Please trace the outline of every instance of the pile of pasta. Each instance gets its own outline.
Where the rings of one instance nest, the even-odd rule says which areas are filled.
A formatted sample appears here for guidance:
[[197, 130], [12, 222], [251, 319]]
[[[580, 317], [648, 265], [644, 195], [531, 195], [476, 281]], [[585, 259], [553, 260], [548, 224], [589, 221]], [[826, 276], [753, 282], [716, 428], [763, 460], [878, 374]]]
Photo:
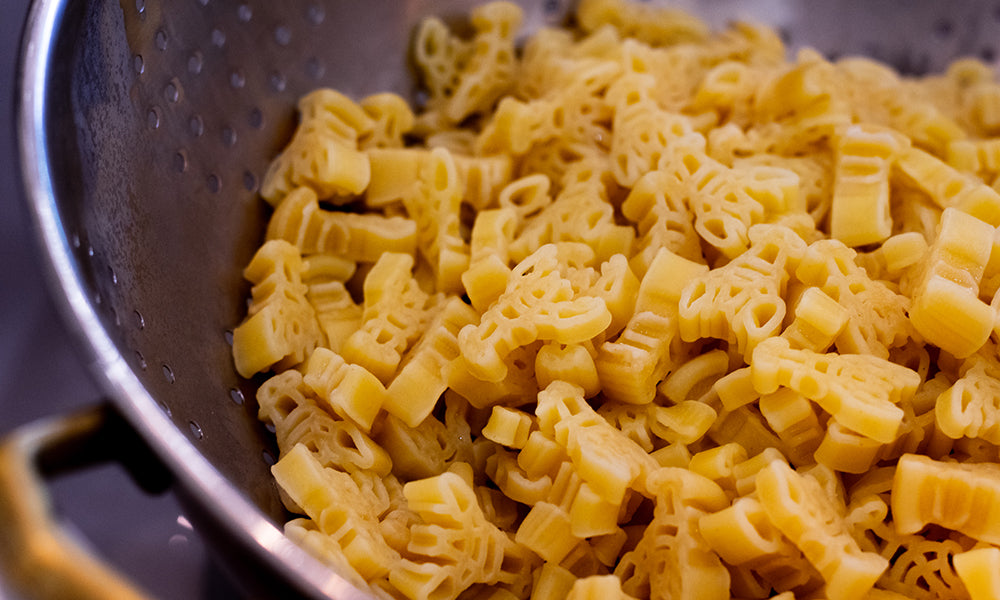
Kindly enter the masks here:
[[571, 27], [542, 29], [522, 40], [522, 9], [499, 1], [474, 8], [463, 36], [431, 17], [416, 31], [413, 54], [426, 93], [419, 107], [390, 92], [357, 99], [323, 88], [301, 98], [299, 128], [262, 180], [261, 196], [274, 207], [264, 242], [244, 272], [253, 289], [246, 320], [233, 331], [234, 361], [241, 375], [267, 374], [258, 392], [259, 417], [274, 429], [281, 454], [272, 470], [293, 518], [286, 534], [361, 588], [383, 598], [435, 599], [792, 598], [998, 598], [1000, 591], [1000, 342], [995, 334], [1000, 297], [1000, 88], [989, 65], [959, 60], [943, 73], [914, 79], [867, 58], [828, 59], [807, 48], [790, 57], [778, 34], [766, 27], [739, 22], [717, 33], [689, 14], [621, 0], [582, 0]]

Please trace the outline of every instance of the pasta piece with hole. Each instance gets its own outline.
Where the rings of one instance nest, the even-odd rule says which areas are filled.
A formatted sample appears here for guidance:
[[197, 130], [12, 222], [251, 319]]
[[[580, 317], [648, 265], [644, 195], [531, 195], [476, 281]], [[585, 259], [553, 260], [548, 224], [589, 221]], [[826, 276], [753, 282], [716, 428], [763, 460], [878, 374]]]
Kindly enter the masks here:
[[783, 461], [774, 461], [757, 473], [756, 482], [758, 498], [769, 520], [793, 543], [797, 546], [822, 575], [826, 585], [826, 594], [831, 600], [863, 599], [889, 565], [887, 560], [875, 553], [862, 551], [851, 536], [837, 507], [815, 480], [794, 471]]
[[410, 542], [407, 547], [407, 554], [388, 575], [389, 582], [406, 597], [413, 599], [452, 600], [473, 583], [495, 584], [500, 580], [504, 557], [512, 543], [506, 534], [486, 519], [471, 485], [455, 473], [447, 472], [437, 476], [409, 482], [402, 487], [409, 508], [419, 516], [419, 521], [413, 525]]
[[268, 224], [266, 235], [268, 240], [282, 239], [296, 245], [303, 254], [328, 253], [358, 262], [375, 262], [384, 251], [411, 254], [416, 253], [416, 225], [412, 220], [399, 216], [388, 217], [371, 213], [356, 213], [324, 210], [320, 207], [315, 192], [305, 187], [299, 187], [289, 192], [277, 207]]
[[312, 452], [323, 467], [329, 467], [349, 472], [368, 471], [383, 477], [389, 473], [393, 465], [389, 454], [367, 434], [351, 421], [337, 418], [322, 407], [314, 391], [303, 380], [302, 374], [295, 370], [288, 370], [270, 378], [262, 384], [257, 393], [259, 407], [258, 418], [263, 422], [274, 426], [279, 451], [284, 454], [300, 443]]
[[689, 342], [704, 338], [718, 338], [736, 345], [740, 353], [749, 356], [758, 343], [776, 334], [780, 330], [786, 309], [783, 297], [787, 281], [807, 248], [804, 241], [789, 229], [777, 226], [758, 225], [750, 229], [751, 248], [722, 267], [707, 272], [686, 285], [679, 302], [679, 326], [682, 339]]
[[[572, 344], [591, 339], [606, 329], [612, 317], [603, 299], [578, 293], [570, 279], [561, 273], [559, 248], [549, 243], [516, 266], [511, 274], [504, 292], [492, 306], [483, 314], [479, 324], [466, 326], [459, 334], [459, 345], [465, 365], [474, 376], [487, 382], [499, 382], [505, 377], [509, 368], [505, 360], [515, 349], [532, 343], [538, 340]], [[578, 267], [567, 265], [563, 269], [571, 278]]]
[[754, 387], [761, 394], [773, 393], [781, 387], [786, 387], [815, 402], [841, 424], [878, 442], [887, 443], [894, 440], [902, 422], [903, 411], [897, 404], [913, 397], [921, 378], [915, 371], [882, 359], [868, 356], [830, 353], [821, 354], [805, 350], [792, 349], [788, 341], [775, 336], [759, 344], [753, 354], [751, 364]]
[[892, 234], [892, 218], [890, 213], [889, 190], [891, 166], [906, 140], [903, 136], [887, 129], [865, 125], [852, 125], [841, 134], [837, 143], [837, 162], [830, 217], [830, 235], [852, 248], [882, 241]]
[[326, 341], [314, 308], [307, 298], [308, 286], [302, 282], [304, 267], [298, 248], [286, 242], [277, 240], [268, 242], [260, 247], [244, 271], [244, 277], [253, 284], [250, 302], [245, 320], [233, 330], [233, 358], [238, 374], [248, 378], [257, 373], [273, 368], [281, 370], [302, 362], [313, 349]]
[[935, 421], [940, 432], [952, 439], [959, 439], [963, 437], [981, 438], [991, 443], [1000, 443], [1000, 365], [983, 354], [975, 354], [963, 363], [960, 373], [961, 377], [937, 397], [934, 408]]
[[417, 342], [410, 350], [392, 380], [386, 388], [384, 407], [386, 411], [396, 416], [411, 427], [415, 427], [429, 415], [448, 386], [447, 371], [449, 365], [459, 357], [458, 334], [461, 329], [477, 320], [477, 316], [474, 310], [457, 297], [449, 297], [430, 321]]
[[947, 208], [942, 215], [939, 235], [930, 248], [930, 254], [914, 287], [910, 318], [916, 330], [928, 341], [958, 358], [966, 358], [983, 346], [994, 327], [994, 314], [990, 306], [979, 299], [979, 283], [989, 260], [996, 231], [995, 227], [953, 208]]
[[1000, 467], [987, 463], [965, 464], [936, 461], [922, 455], [906, 454], [899, 459], [892, 486], [891, 507], [896, 530], [901, 534], [916, 533], [931, 523], [959, 531], [975, 539], [994, 544], [1000, 541]]
[[278, 206], [284, 197], [299, 187], [309, 187], [321, 198], [340, 203], [347, 201], [364, 191], [370, 179], [370, 167], [366, 155], [358, 149], [358, 138], [371, 134], [374, 124], [372, 118], [356, 103], [345, 95], [330, 89], [318, 89], [303, 96], [298, 103], [300, 122], [287, 146], [270, 164], [261, 183], [260, 195], [273, 206]]
[[351, 566], [363, 577], [368, 580], [379, 578], [397, 569], [400, 563], [400, 555], [387, 545], [380, 532], [378, 518], [384, 509], [360, 489], [355, 481], [346, 473], [322, 466], [303, 445], [296, 445], [272, 467], [273, 474], [279, 485], [316, 524], [319, 530], [338, 543]]
[[435, 311], [431, 310], [438, 298], [430, 296], [421, 289], [411, 272], [414, 262], [412, 255], [387, 252], [381, 255], [364, 280], [364, 300], [361, 326], [343, 343], [342, 356], [349, 362], [363, 366], [385, 384], [391, 381], [397, 370], [403, 355], [418, 338]]

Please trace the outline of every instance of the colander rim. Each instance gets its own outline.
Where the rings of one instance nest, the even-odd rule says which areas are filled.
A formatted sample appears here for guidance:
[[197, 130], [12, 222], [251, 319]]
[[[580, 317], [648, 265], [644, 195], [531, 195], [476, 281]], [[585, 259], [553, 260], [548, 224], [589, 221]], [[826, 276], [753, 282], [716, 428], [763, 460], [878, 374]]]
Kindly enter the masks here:
[[16, 84], [16, 146], [22, 194], [27, 203], [36, 246], [42, 255], [48, 292], [98, 387], [166, 465], [186, 498], [200, 504], [206, 515], [231, 535], [234, 542], [274, 568], [280, 577], [312, 597], [362, 598], [369, 597], [294, 543], [265, 514], [219, 472], [169, 418], [141, 382], [110, 337], [89, 298], [82, 271], [77, 264], [58, 207], [55, 180], [60, 175], [52, 170], [46, 119], [51, 91], [51, 73], [56, 44], [66, 30], [67, 0], [33, 0], [23, 29]]

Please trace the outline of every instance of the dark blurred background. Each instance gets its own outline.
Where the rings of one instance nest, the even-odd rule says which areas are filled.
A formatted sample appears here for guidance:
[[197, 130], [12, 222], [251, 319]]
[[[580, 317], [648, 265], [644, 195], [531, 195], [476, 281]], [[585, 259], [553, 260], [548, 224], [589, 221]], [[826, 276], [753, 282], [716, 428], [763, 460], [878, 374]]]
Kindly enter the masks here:
[[[75, 351], [75, 346], [49, 298], [41, 262], [17, 176], [15, 108], [17, 89], [16, 75], [20, 36], [28, 10], [29, 0], [0, 0], [0, 266], [0, 423], [0, 435], [37, 419], [83, 409], [100, 401], [100, 394]], [[64, 526], [86, 546], [125, 573], [153, 597], [164, 599], [233, 598], [237, 595], [215, 567], [203, 545], [182, 514], [178, 503], [170, 494], [148, 495], [137, 488], [120, 466], [109, 465], [52, 479], [50, 491], [55, 509]], [[29, 600], [13, 592], [0, 576], [0, 600]]]

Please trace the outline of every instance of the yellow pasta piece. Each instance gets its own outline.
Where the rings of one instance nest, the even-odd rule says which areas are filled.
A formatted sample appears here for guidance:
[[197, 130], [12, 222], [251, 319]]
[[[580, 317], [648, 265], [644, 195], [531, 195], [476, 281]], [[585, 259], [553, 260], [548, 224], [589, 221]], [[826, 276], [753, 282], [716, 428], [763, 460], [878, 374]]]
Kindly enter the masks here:
[[920, 381], [919, 375], [910, 369], [876, 357], [842, 354], [820, 354], [805, 350], [792, 349], [786, 339], [775, 337], [764, 341], [755, 349], [751, 364], [754, 387], [761, 395], [775, 392], [781, 386], [788, 387], [815, 402], [843, 425], [874, 440], [886, 443], [894, 440], [903, 417], [903, 410], [896, 405], [912, 397]]
[[593, 296], [577, 294], [571, 281], [560, 273], [559, 249], [554, 245], [545, 245], [514, 268], [502, 296], [482, 315], [481, 323], [463, 328], [459, 335], [459, 345], [464, 360], [471, 373], [482, 380], [496, 382], [503, 379], [509, 368], [503, 361], [515, 348], [529, 344], [537, 340], [550, 340], [565, 344], [577, 343], [594, 337], [610, 324], [612, 316], [603, 300]]
[[707, 600], [729, 598], [730, 575], [718, 556], [710, 547], [700, 532], [699, 521], [705, 514], [718, 511], [728, 505], [728, 500], [721, 488], [706, 478], [679, 468], [661, 468], [649, 477], [649, 488], [656, 498], [653, 517], [633, 551], [625, 553], [614, 572], [623, 582], [622, 588], [628, 593], [660, 599], [683, 597], [699, 597]]
[[712, 407], [702, 402], [691, 400], [686, 400], [676, 405], [670, 406], [656, 406], [651, 408], [653, 418], [650, 423], [650, 427], [653, 434], [669, 443], [691, 444], [701, 439], [716, 420], [717, 414]]
[[[651, 96], [654, 79], [650, 74], [632, 74], [619, 79], [608, 95], [614, 100], [617, 95], [625, 97], [615, 102], [611, 143], [609, 152], [616, 181], [625, 188], [632, 188], [641, 177], [657, 168], [666, 153], [668, 145], [675, 139], [691, 133], [693, 128], [689, 118], [683, 115], [663, 110]], [[643, 82], [625, 91], [616, 89], [630, 82]]]
[[957, 530], [973, 538], [993, 544], [1000, 542], [1000, 505], [997, 500], [1000, 495], [1000, 467], [990, 463], [966, 464], [940, 462], [921, 455], [907, 454], [899, 459], [892, 486], [891, 507], [896, 530], [901, 534], [916, 533], [930, 523]]
[[484, 408], [499, 404], [516, 405], [524, 404], [538, 392], [538, 386], [534, 371], [535, 360], [541, 341], [530, 345], [517, 348], [511, 351], [506, 360], [506, 375], [499, 381], [494, 382], [482, 380], [469, 369], [467, 360], [460, 358], [452, 362], [447, 369], [447, 377], [449, 388], [463, 397], [475, 408]]
[[351, 566], [366, 579], [377, 578], [398, 568], [400, 561], [400, 555], [387, 545], [378, 528], [379, 504], [361, 490], [350, 476], [342, 472], [323, 467], [302, 444], [297, 444], [272, 467], [272, 472], [281, 487], [293, 500], [317, 525], [318, 529], [338, 543]]
[[901, 152], [897, 163], [898, 171], [908, 184], [927, 193], [937, 206], [943, 209], [953, 207], [969, 214], [995, 227], [1000, 225], [1000, 195], [996, 191], [972, 177], [958, 171], [936, 156], [917, 148], [910, 148]]
[[984, 344], [993, 329], [994, 315], [989, 306], [978, 298], [978, 287], [992, 250], [995, 228], [971, 216], [949, 207], [942, 215], [940, 232], [933, 244], [921, 277], [914, 288], [910, 319], [916, 329], [924, 338], [960, 359], [972, 354]]
[[960, 577], [956, 574], [952, 565], [953, 558], [968, 549], [964, 545], [953, 539], [934, 540], [918, 535], [897, 536], [892, 530], [891, 522], [887, 527], [879, 527], [877, 531], [889, 541], [882, 550], [882, 555], [893, 559], [893, 564], [880, 581], [880, 585], [907, 598], [941, 598], [955, 595], [963, 586]]
[[896, 292], [883, 282], [874, 280], [854, 260], [856, 252], [836, 240], [820, 240], [810, 244], [795, 271], [795, 276], [803, 285], [817, 287], [847, 310], [847, 324], [835, 341], [838, 352], [856, 354], [868, 354], [887, 359], [890, 349], [904, 345], [912, 334], [906, 312], [909, 306], [909, 298]]
[[372, 436], [391, 459], [392, 473], [403, 480], [417, 479], [435, 476], [444, 472], [456, 457], [457, 448], [449, 436], [445, 425], [433, 416], [429, 416], [416, 427], [410, 427], [390, 413], [379, 424]]
[[608, 423], [586, 404], [582, 395], [582, 388], [558, 380], [539, 393], [536, 411], [540, 429], [545, 433], [550, 432], [553, 437], [566, 451], [581, 478], [588, 483], [605, 499], [614, 504], [621, 504], [627, 489], [636, 485], [641, 491], [645, 475], [655, 467], [655, 463], [642, 448]]
[[661, 248], [693, 261], [700, 259], [701, 253], [699, 238], [695, 231], [690, 212], [678, 193], [676, 180], [672, 180], [667, 172], [657, 170], [642, 176], [631, 189], [622, 206], [622, 214], [636, 225], [638, 235], [636, 251], [631, 260], [632, 266], [640, 276], [645, 273]]
[[729, 355], [723, 350], [714, 350], [700, 355], [689, 360], [675, 370], [662, 382], [657, 387], [658, 391], [672, 403], [677, 404], [687, 400], [697, 400], [713, 385], [716, 380], [726, 374], [729, 369]]
[[995, 600], [1000, 598], [1000, 548], [992, 547], [984, 547], [957, 554], [953, 558], [955, 569], [969, 593], [971, 600]]
[[571, 530], [576, 537], [583, 538], [589, 538], [614, 534], [619, 531], [617, 520], [620, 506], [605, 499], [586, 482], [582, 482], [573, 496], [569, 511]]
[[703, 21], [685, 12], [670, 8], [650, 6], [617, 0], [584, 0], [577, 9], [577, 16], [584, 31], [593, 31], [604, 25], [611, 25], [620, 31], [622, 36], [637, 39], [653, 45], [662, 45], [703, 40], [708, 34], [707, 26]]
[[869, 470], [875, 463], [884, 445], [877, 441], [855, 432], [837, 422], [833, 422], [828, 424], [824, 435], [813, 455], [816, 462], [837, 471], [848, 473], [863, 473]]
[[407, 212], [416, 224], [418, 248], [432, 268], [436, 278], [436, 290], [447, 293], [458, 293], [461, 289], [461, 274], [469, 267], [469, 250], [460, 233], [459, 213], [464, 193], [464, 184], [459, 176], [454, 157], [445, 148], [435, 148], [421, 165], [418, 174], [415, 194], [402, 199]]
[[344, 342], [341, 355], [349, 362], [363, 366], [384, 383], [389, 382], [395, 374], [404, 353], [419, 336], [428, 320], [432, 298], [420, 288], [411, 273], [414, 262], [413, 257], [407, 254], [383, 253], [367, 275], [364, 282], [364, 301], [361, 327]]
[[[418, 32], [415, 56], [415, 62], [435, 85], [431, 87], [430, 107], [439, 107], [448, 122], [457, 123], [471, 114], [487, 111], [496, 99], [513, 85], [515, 70], [514, 37], [519, 30], [523, 15], [520, 7], [510, 2], [492, 2], [473, 9], [470, 14], [470, 21], [475, 31], [472, 41], [464, 45], [465, 52], [458, 51], [459, 56], [440, 55], [455, 46], [444, 40], [425, 37], [426, 24], [437, 19], [427, 20]], [[436, 29], [440, 31], [445, 26], [437, 24]], [[443, 35], [449, 35], [445, 29]]]
[[547, 499], [552, 488], [553, 482], [552, 476], [548, 474], [540, 474], [530, 475], [518, 464], [521, 453], [515, 454], [499, 449], [486, 460], [485, 472], [506, 497], [526, 505], [532, 506]]
[[310, 188], [300, 187], [290, 191], [277, 207], [268, 224], [266, 235], [268, 240], [283, 239], [296, 245], [303, 254], [322, 253], [332, 254], [360, 262], [375, 262], [383, 252], [415, 253], [416, 243], [416, 225], [412, 220], [401, 217], [386, 217], [376, 214], [364, 214], [324, 210], [319, 206], [316, 194]]
[[351, 420], [367, 433], [386, 400], [386, 389], [376, 377], [362, 367], [346, 363], [341, 356], [326, 348], [317, 348], [310, 356], [303, 366], [303, 382], [328, 404], [335, 413]]
[[539, 387], [544, 388], [554, 381], [559, 380], [568, 382], [579, 386], [584, 389], [585, 397], [594, 397], [600, 390], [600, 384], [596, 367], [590, 351], [585, 346], [578, 344], [566, 345], [547, 343], [538, 350], [535, 363], [535, 372]]
[[260, 194], [273, 206], [277, 206], [287, 194], [299, 187], [309, 187], [320, 197], [326, 199], [349, 198], [362, 192], [369, 183], [370, 169], [366, 154], [358, 150], [358, 138], [370, 134], [374, 125], [373, 120], [360, 106], [343, 94], [329, 89], [319, 89], [302, 97], [298, 104], [300, 123], [287, 147], [270, 164], [262, 180]]
[[482, 431], [482, 435], [496, 443], [513, 448], [523, 448], [527, 442], [532, 423], [531, 415], [514, 409], [498, 406], [494, 406], [490, 417]]
[[398, 148], [404, 145], [403, 136], [411, 131], [415, 123], [415, 116], [408, 102], [398, 94], [387, 92], [370, 95], [362, 99], [359, 104], [364, 111], [372, 120], [371, 131], [360, 135], [359, 146], [364, 149], [377, 148]]
[[634, 597], [623, 592], [621, 588], [621, 581], [613, 575], [595, 575], [575, 580], [565, 600], [634, 600]]
[[355, 586], [362, 589], [370, 589], [365, 579], [351, 564], [348, 557], [337, 540], [321, 531], [313, 520], [306, 518], [296, 518], [285, 523], [284, 530], [285, 535], [295, 544], [305, 549], [313, 556], [318, 558]]
[[732, 505], [719, 511], [702, 516], [699, 520], [701, 534], [716, 553], [730, 565], [739, 565], [761, 563], [782, 556], [792, 555], [796, 552], [790, 543], [769, 519], [759, 500], [751, 496], [738, 498]]
[[253, 284], [247, 318], [233, 330], [233, 358], [238, 373], [246, 378], [276, 366], [280, 369], [299, 363], [317, 346], [325, 341], [314, 309], [307, 299], [308, 286], [302, 282], [304, 266], [298, 250], [292, 245], [282, 241], [272, 241], [262, 245], [244, 271], [244, 277]]
[[548, 562], [555, 563], [560, 563], [581, 540], [573, 535], [569, 514], [564, 509], [545, 501], [535, 503], [519, 526], [514, 539], [517, 543], [525, 545]]
[[923, 260], [928, 248], [926, 240], [920, 232], [907, 232], [891, 236], [880, 247], [881, 256], [885, 262], [888, 273], [895, 274]]
[[666, 249], [660, 249], [640, 283], [635, 302], [635, 311], [621, 335], [613, 342], [606, 342], [600, 346], [595, 363], [603, 391], [610, 399], [635, 404], [646, 404], [654, 399], [657, 384], [672, 367], [671, 346], [677, 336], [677, 302], [686, 283], [708, 270], [706, 266], [683, 258]]
[[474, 323], [477, 317], [474, 310], [456, 297], [450, 297], [429, 322], [419, 340], [410, 350], [405, 361], [387, 387], [384, 405], [385, 410], [399, 418], [409, 426], [415, 427], [430, 414], [438, 400], [448, 387], [448, 368], [459, 357], [458, 333], [464, 326]]
[[735, 465], [745, 462], [748, 458], [745, 448], [736, 443], [728, 443], [698, 452], [691, 457], [687, 464], [688, 469], [717, 483], [728, 493], [736, 494], [734, 470]]
[[370, 181], [365, 191], [364, 198], [365, 205], [374, 209], [383, 208], [415, 195], [419, 174], [429, 157], [429, 151], [415, 148], [375, 147], [366, 150], [370, 166]]
[[782, 331], [781, 336], [787, 339], [794, 347], [807, 349], [817, 352], [824, 352], [831, 346], [847, 325], [848, 321], [848, 311], [819, 288], [810, 287], [801, 292], [792, 310], [793, 318], [791, 323]]
[[506, 549], [512, 544], [506, 535], [486, 519], [470, 484], [454, 473], [444, 473], [434, 477], [410, 482], [404, 485], [403, 490], [409, 508], [421, 518], [412, 528], [411, 538], [407, 548], [408, 553], [388, 575], [391, 584], [410, 599], [452, 600], [473, 583], [496, 583], [499, 579]]
[[888, 566], [888, 561], [877, 554], [862, 551], [848, 532], [842, 516], [830, 499], [815, 480], [797, 473], [781, 461], [774, 461], [757, 474], [756, 481], [758, 498], [770, 521], [800, 549], [826, 580], [826, 595], [832, 599], [864, 598]]
[[313, 390], [305, 384], [301, 373], [296, 370], [289, 370], [270, 378], [262, 384], [257, 393], [259, 419], [274, 426], [279, 450], [283, 455], [299, 444], [303, 444], [313, 452], [323, 467], [329, 467], [350, 472], [365, 470], [383, 476], [389, 473], [393, 465], [388, 453], [352, 421], [336, 418], [321, 407]]
[[361, 325], [362, 308], [355, 303], [345, 283], [354, 274], [356, 264], [332, 255], [324, 254], [315, 254], [303, 259], [303, 282], [307, 287], [306, 298], [315, 311], [317, 320], [325, 336], [326, 347], [334, 351], [339, 351], [344, 340], [348, 337]]
[[569, 593], [577, 579], [570, 571], [556, 564], [550, 562], [546, 562], [537, 570], [534, 584], [531, 593], [531, 598], [538, 600], [564, 600]]
[[950, 438], [957, 439], [964, 437], [984, 439], [992, 444], [1000, 443], [1000, 373], [995, 362], [981, 355], [973, 355], [962, 367], [962, 376], [951, 386], [937, 397], [934, 410], [936, 423], [939, 430]]
[[546, 474], [553, 474], [557, 472], [561, 464], [569, 458], [563, 446], [559, 445], [551, 436], [554, 430], [546, 433], [536, 430], [531, 432], [525, 445], [518, 454], [516, 459], [519, 466], [530, 476], [534, 477]]
[[602, 187], [586, 181], [565, 187], [550, 204], [525, 221], [521, 229], [509, 246], [511, 258], [520, 262], [545, 244], [569, 241], [586, 243], [591, 247], [598, 262], [604, 262], [616, 254], [629, 254], [635, 235], [634, 228], [616, 224], [613, 207], [602, 198]]
[[774, 392], [760, 396], [758, 407], [770, 427], [784, 443], [790, 462], [797, 465], [806, 465], [814, 462], [813, 455], [820, 443], [823, 435], [823, 428], [810, 402], [802, 395], [789, 388], [783, 387]]
[[830, 235], [851, 247], [884, 241], [892, 233], [892, 219], [890, 214], [889, 183], [891, 166], [902, 145], [901, 136], [892, 131], [858, 125], [853, 125], [845, 130], [838, 141], [836, 171], [830, 219]]
[[753, 388], [752, 373], [750, 367], [744, 367], [732, 371], [715, 381], [712, 388], [719, 398], [725, 410], [731, 411], [756, 401], [761, 395]]
[[806, 250], [806, 245], [796, 234], [787, 228], [774, 226], [756, 226], [750, 230], [751, 248], [724, 266], [708, 272], [685, 286], [679, 305], [679, 326], [682, 339], [689, 341], [710, 337], [722, 339], [737, 345], [739, 351], [749, 356], [757, 344], [778, 332], [786, 311], [783, 297], [790, 270], [795, 268], [797, 261]]

